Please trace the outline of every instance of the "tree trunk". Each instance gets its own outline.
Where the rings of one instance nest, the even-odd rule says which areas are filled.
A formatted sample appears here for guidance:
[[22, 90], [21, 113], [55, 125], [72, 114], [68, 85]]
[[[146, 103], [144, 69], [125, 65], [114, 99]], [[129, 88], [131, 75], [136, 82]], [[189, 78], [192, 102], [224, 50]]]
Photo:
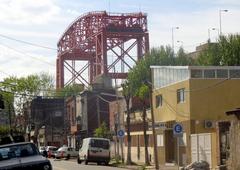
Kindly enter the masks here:
[[146, 165], [150, 165], [149, 157], [148, 150], [148, 137], [146, 133], [147, 129], [146, 114], [146, 109], [144, 104], [143, 109], [143, 121], [144, 135], [145, 150], [145, 163]]
[[127, 160], [126, 164], [129, 165], [133, 164], [132, 163], [131, 158], [131, 143], [130, 128], [130, 115], [129, 104], [129, 100], [126, 100], [127, 110], [127, 139], [128, 143], [127, 154]]

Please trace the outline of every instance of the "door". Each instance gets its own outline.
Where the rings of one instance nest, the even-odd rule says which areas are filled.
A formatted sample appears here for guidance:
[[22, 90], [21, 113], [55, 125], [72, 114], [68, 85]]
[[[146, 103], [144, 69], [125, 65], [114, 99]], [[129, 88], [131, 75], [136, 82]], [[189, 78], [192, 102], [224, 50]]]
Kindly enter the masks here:
[[212, 160], [212, 155], [211, 138], [211, 134], [209, 133], [202, 133], [200, 134], [195, 134], [191, 135], [191, 154], [192, 162], [199, 161], [203, 160], [208, 162], [211, 168]]
[[175, 162], [175, 145], [174, 140], [175, 138], [173, 136], [173, 130], [165, 130], [165, 157], [166, 161], [164, 162], [168, 163], [172, 163]]

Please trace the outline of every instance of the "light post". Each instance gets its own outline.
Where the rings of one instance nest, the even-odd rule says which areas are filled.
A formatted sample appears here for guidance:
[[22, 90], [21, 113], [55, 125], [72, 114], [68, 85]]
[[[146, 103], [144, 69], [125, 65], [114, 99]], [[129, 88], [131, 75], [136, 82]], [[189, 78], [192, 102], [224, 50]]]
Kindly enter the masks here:
[[220, 8], [219, 13], [219, 24], [220, 28], [219, 26], [220, 31], [220, 35], [222, 35], [222, 29], [221, 20], [221, 16], [222, 12], [228, 12], [228, 10], [224, 9], [226, 10], [221, 10]]
[[[158, 170], [159, 170], [158, 156], [157, 147], [156, 135], [155, 126], [155, 122], [153, 108], [152, 96], [153, 90], [153, 86], [152, 88], [153, 84], [151, 82], [147, 81], [143, 82], [149, 87], [150, 91], [150, 107], [151, 111], [152, 125], [153, 142], [154, 148], [154, 153], [155, 169]], [[151, 70], [150, 71], [151, 73]]]
[[183, 41], [178, 40], [177, 43], [181, 43], [181, 47], [183, 47]]
[[174, 53], [174, 31], [175, 29], [179, 29], [179, 27], [172, 27], [171, 31], [172, 29], [172, 45], [173, 55]]
[[210, 32], [212, 30], [208, 28], [208, 41], [211, 42]]

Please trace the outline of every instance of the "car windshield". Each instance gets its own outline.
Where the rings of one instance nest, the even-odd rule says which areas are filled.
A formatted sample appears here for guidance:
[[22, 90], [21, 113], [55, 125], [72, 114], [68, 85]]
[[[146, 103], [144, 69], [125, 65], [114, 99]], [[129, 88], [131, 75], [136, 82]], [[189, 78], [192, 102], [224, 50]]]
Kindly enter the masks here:
[[91, 144], [90, 142], [91, 147], [96, 147], [105, 149], [109, 149], [109, 142], [106, 140], [91, 139]]
[[35, 145], [30, 143], [26, 143], [28, 144], [23, 144], [9, 145], [1, 147], [0, 148], [0, 161], [4, 160], [9, 159], [20, 157], [26, 157], [36, 155], [40, 154], [39, 153]]
[[57, 148], [49, 148], [49, 151], [57, 151], [59, 149]]

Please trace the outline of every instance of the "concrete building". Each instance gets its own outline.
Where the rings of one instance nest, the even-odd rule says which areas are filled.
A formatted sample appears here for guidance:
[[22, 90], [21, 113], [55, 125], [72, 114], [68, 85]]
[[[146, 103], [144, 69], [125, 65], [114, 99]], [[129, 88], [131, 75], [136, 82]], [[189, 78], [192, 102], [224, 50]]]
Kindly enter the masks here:
[[72, 96], [66, 99], [67, 115], [68, 122], [69, 126], [69, 130], [67, 138], [68, 138], [68, 146], [74, 148], [79, 148], [81, 142], [81, 138], [80, 133], [79, 133], [82, 128], [82, 122], [81, 124], [82, 117], [81, 106], [82, 108], [81, 102], [81, 98], [78, 94], [77, 96]]
[[42, 144], [47, 145], [51, 145], [59, 147], [65, 144], [67, 144], [67, 133], [66, 118], [65, 103], [63, 98], [52, 98], [54, 99], [47, 98], [43, 98], [39, 97], [32, 100], [30, 105], [31, 111], [31, 115], [29, 121], [29, 126], [31, 131], [33, 131], [32, 135], [34, 140], [39, 136], [39, 133], [40, 129], [45, 129], [44, 133], [45, 135], [44, 141], [41, 141]]
[[209, 67], [187, 66], [151, 66], [153, 89], [153, 106], [156, 125], [157, 138], [158, 155], [160, 164], [175, 164], [178, 162], [177, 145], [177, 139], [173, 134], [173, 126], [177, 121], [183, 125], [183, 137], [180, 138], [179, 147], [179, 161], [182, 166], [198, 160], [206, 160], [213, 169], [221, 165], [226, 164], [228, 158], [229, 144], [229, 132], [230, 122], [235, 116], [227, 116], [225, 112], [240, 107], [240, 67], [229, 66], [227, 67]]

